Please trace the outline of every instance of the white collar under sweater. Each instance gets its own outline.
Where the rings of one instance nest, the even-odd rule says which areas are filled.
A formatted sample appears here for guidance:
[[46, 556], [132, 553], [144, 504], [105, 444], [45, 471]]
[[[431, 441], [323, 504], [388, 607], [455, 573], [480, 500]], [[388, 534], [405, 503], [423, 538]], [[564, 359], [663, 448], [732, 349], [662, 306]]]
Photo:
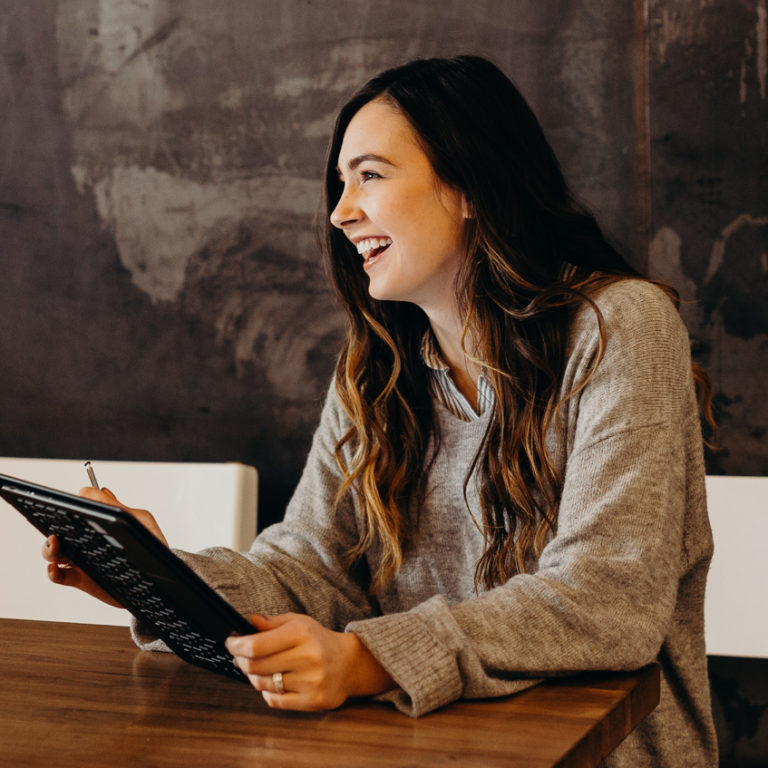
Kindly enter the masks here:
[[421, 356], [430, 373], [430, 381], [433, 395], [451, 414], [464, 421], [468, 422], [480, 418], [494, 403], [494, 394], [487, 377], [480, 373], [477, 384], [477, 410], [474, 409], [467, 399], [460, 391], [451, 377], [450, 369], [441, 357], [437, 342], [432, 331], [428, 329], [424, 334], [421, 347]]

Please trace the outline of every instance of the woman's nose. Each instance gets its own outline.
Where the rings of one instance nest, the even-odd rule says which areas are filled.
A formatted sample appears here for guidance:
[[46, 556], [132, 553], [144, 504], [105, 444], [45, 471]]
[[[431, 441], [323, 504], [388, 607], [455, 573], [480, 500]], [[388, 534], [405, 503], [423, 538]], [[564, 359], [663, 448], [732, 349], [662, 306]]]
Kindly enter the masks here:
[[359, 221], [362, 217], [362, 213], [352, 193], [345, 190], [330, 215], [330, 221], [332, 225], [338, 228], [343, 228], [348, 225]]

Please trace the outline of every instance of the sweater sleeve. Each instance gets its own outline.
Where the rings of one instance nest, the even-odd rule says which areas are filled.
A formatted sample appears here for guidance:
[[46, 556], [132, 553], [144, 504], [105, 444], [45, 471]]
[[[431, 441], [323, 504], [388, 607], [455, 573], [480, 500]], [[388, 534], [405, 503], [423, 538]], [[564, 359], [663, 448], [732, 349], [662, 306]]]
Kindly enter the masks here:
[[[493, 696], [517, 690], [523, 681], [539, 676], [594, 669], [629, 670], [655, 660], [673, 619], [679, 582], [688, 565], [682, 539], [686, 502], [686, 435], [698, 432], [687, 336], [674, 306], [662, 292], [646, 283], [628, 281], [605, 291], [598, 300], [609, 336], [603, 359], [584, 389], [565, 404], [550, 447], [565, 472], [556, 534], [547, 545], [534, 572], [515, 575], [504, 584], [454, 606], [438, 595], [408, 611], [352, 623], [347, 629], [354, 631], [401, 686], [387, 695], [400, 709], [416, 716], [457, 698]], [[588, 307], [576, 318], [563, 391], [582, 379], [598, 353], [599, 335], [594, 313]]]
[[[198, 553], [191, 553], [175, 550], [176, 554], [244, 616], [257, 612], [270, 615], [292, 612], [306, 613], [331, 629], [341, 630], [350, 621], [375, 615], [377, 609], [368, 596], [370, 577], [364, 566], [351, 570], [345, 567], [345, 554], [357, 540], [357, 525], [352, 500], [348, 497], [336, 506], [334, 502], [341, 480], [334, 456], [337, 440], [346, 430], [346, 420], [334, 391], [331, 386], [302, 476], [282, 521], [264, 530], [256, 539], [248, 552], [240, 553], [224, 547], [209, 548]], [[135, 641], [144, 649], [163, 650], [163, 645], [140, 623], [134, 622], [132, 630]]]

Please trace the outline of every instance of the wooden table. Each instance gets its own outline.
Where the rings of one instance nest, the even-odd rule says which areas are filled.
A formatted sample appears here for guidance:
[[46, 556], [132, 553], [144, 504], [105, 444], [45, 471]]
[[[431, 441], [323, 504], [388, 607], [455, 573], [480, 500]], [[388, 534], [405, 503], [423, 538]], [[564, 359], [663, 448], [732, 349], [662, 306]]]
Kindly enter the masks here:
[[526, 766], [595, 766], [658, 704], [659, 668], [655, 664], [631, 674], [594, 674], [547, 682], [505, 699], [458, 702], [419, 719], [410, 719], [390, 706], [369, 701], [354, 701], [335, 711], [309, 714], [272, 711], [251, 686], [190, 665], [169, 654], [140, 652], [133, 645], [125, 628], [117, 627], [0, 619], [0, 766], [167, 766], [237, 768], [248, 766], [341, 766], [348, 768], [359, 766]]

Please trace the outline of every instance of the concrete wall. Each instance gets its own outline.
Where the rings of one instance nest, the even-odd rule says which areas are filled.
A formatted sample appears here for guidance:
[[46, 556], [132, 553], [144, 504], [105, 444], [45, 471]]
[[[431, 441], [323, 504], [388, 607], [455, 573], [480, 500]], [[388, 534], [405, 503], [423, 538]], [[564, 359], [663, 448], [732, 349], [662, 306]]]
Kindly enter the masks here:
[[[722, 449], [709, 457], [711, 473], [768, 475], [768, 407], [765, 400], [768, 383], [768, 22], [765, 0], [649, 0], [649, 105], [651, 146], [651, 272], [674, 283], [688, 303], [681, 310], [716, 389]], [[768, 662], [762, 659], [710, 658], [713, 704], [721, 746], [721, 765], [745, 768], [768, 765]]]
[[768, 25], [765, 0], [650, 0], [650, 92], [652, 227], [650, 258], [652, 272], [672, 281], [689, 303], [682, 310], [716, 388], [723, 449], [711, 457], [710, 471], [721, 474], [768, 475], [768, 407], [765, 396], [768, 373]]
[[465, 3], [434, 3], [273, 0], [161, 0], [139, 3], [105, 0], [6, 2], [1, 3], [0, 246], [3, 372], [0, 376], [0, 455], [169, 460], [240, 460], [260, 468], [262, 522], [279, 519], [300, 471], [341, 338], [342, 323], [326, 286], [313, 231], [326, 145], [335, 110], [353, 89], [378, 70], [412, 57], [470, 50], [488, 54], [514, 76], [539, 112], [579, 191], [601, 212], [608, 228], [643, 264], [647, 248], [646, 128], [637, 118], [643, 108], [643, 28], [633, 8], [605, 2], [576, 6], [562, 0]]
[[[0, 0], [0, 420], [0, 455], [108, 459], [242, 461], [259, 467], [261, 523], [279, 519], [302, 466], [341, 336], [341, 320], [325, 284], [313, 233], [325, 147], [335, 109], [352, 89], [374, 72], [412, 57], [471, 51], [489, 55], [514, 78], [537, 112], [575, 188], [589, 202], [634, 264], [675, 285], [687, 301], [682, 312], [716, 387], [724, 448], [709, 458], [711, 472], [768, 475], [768, 406], [764, 397], [768, 359], [768, 213], [766, 0], [581, 0], [437, 1], [187, 0]], [[713, 677], [725, 759], [741, 766], [768, 753], [765, 671], [713, 659]]]

